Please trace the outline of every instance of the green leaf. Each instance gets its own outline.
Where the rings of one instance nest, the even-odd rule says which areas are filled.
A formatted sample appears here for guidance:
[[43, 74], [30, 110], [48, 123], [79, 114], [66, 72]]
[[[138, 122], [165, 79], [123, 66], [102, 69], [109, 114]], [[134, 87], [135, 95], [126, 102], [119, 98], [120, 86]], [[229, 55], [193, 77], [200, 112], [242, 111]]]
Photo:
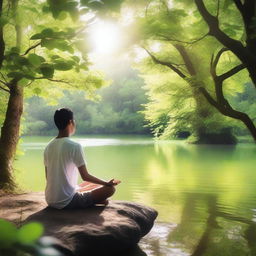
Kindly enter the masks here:
[[45, 38], [47, 37], [51, 37], [50, 38], [54, 36], [54, 32], [51, 28], [47, 28], [43, 30], [42, 29], [41, 33]]
[[19, 80], [20, 79], [23, 77], [23, 73], [19, 72], [11, 72], [6, 75], [11, 78], [15, 78]]
[[28, 74], [24, 74], [24, 78], [31, 80], [34, 80], [35, 79], [35, 75], [34, 77], [33, 73], [30, 74], [26, 73]]
[[19, 56], [18, 54], [17, 56], [15, 56], [14, 60], [13, 58], [14, 64], [21, 66], [29, 65], [30, 64], [27, 58]]
[[43, 64], [40, 68], [40, 70], [44, 77], [48, 78], [52, 78], [54, 74], [54, 67], [53, 69], [52, 65], [46, 64], [44, 66]]
[[58, 42], [56, 44], [56, 48], [60, 50], [65, 51], [72, 53], [74, 53], [74, 51], [73, 47], [69, 45], [66, 41], [62, 40], [58, 40]]
[[41, 33], [34, 34], [30, 39], [30, 40], [34, 40], [43, 39], [50, 38], [54, 37], [55, 33], [54, 32], [51, 28], [45, 28], [47, 29], [43, 29], [41, 32]]
[[62, 51], [67, 51], [71, 53], [74, 53], [74, 51], [73, 47], [68, 44], [68, 42], [62, 39], [43, 39], [41, 43], [42, 48], [43, 47], [45, 47], [50, 50], [51, 50], [55, 48], [56, 48]]
[[7, 248], [12, 246], [12, 244], [16, 242], [17, 232], [17, 230], [14, 224], [11, 223], [2, 219], [0, 219], [0, 248]]
[[64, 71], [69, 70], [73, 68], [73, 65], [70, 63], [63, 61], [56, 61], [56, 64], [54, 64], [54, 68], [57, 70], [61, 70]]
[[49, 50], [53, 50], [55, 47], [55, 40], [47, 39], [42, 39], [41, 44], [41, 46], [47, 48]]
[[40, 64], [46, 60], [42, 57], [36, 54], [32, 53], [33, 54], [29, 54], [28, 59], [28, 60], [33, 66], [37, 66], [35, 67], [42, 65]]
[[30, 40], [34, 40], [43, 39], [44, 37], [41, 33], [38, 33], [34, 34], [31, 38], [30, 36]]
[[43, 226], [39, 223], [33, 222], [35, 223], [30, 223], [26, 224], [19, 229], [17, 233], [17, 240], [22, 244], [31, 244], [38, 240], [39, 238], [43, 233]]

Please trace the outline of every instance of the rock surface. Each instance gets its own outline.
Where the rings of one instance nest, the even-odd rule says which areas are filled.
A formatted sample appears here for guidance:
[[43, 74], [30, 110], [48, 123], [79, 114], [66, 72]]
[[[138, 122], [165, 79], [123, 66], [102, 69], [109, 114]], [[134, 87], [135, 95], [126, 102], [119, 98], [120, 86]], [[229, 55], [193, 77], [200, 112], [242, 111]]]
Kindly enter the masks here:
[[87, 255], [117, 255], [134, 247], [144, 235], [148, 233], [152, 227], [157, 216], [157, 212], [153, 209], [139, 204], [125, 201], [110, 201], [109, 205], [105, 206], [96, 206], [83, 210], [58, 210], [46, 207], [43, 193], [31, 193], [25, 194], [0, 197], [0, 217], [11, 221], [19, 225], [25, 222], [36, 221], [43, 223], [45, 230], [44, 235], [51, 236], [59, 239], [57, 247], [68, 255], [84, 256]]

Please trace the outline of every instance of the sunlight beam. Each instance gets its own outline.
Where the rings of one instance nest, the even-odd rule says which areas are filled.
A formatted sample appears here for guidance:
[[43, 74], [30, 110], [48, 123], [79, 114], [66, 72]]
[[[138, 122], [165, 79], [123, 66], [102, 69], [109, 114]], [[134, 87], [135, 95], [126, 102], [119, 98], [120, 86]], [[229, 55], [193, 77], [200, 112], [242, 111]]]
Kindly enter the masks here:
[[92, 47], [92, 53], [101, 54], [111, 54], [118, 51], [121, 47], [122, 37], [122, 31], [120, 27], [116, 24], [109, 22], [101, 20], [99, 20], [89, 28], [89, 42]]

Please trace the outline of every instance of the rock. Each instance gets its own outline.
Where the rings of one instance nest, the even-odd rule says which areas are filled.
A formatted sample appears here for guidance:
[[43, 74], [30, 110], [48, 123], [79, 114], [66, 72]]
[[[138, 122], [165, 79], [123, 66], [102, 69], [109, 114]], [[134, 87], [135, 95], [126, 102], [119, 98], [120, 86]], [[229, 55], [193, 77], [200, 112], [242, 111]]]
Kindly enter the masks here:
[[21, 195], [0, 197], [0, 217], [10, 220], [17, 224], [20, 222], [39, 221], [44, 225], [45, 229], [44, 235], [48, 236], [52, 236], [60, 240], [57, 247], [67, 254], [79, 256], [90, 255], [116, 255], [135, 247], [139, 240], [149, 232], [153, 225], [154, 221], [157, 216], [157, 212], [151, 208], [135, 203], [124, 201], [110, 201], [109, 205], [105, 206], [95, 206], [82, 210], [58, 210], [47, 207], [44, 201], [44, 197], [42, 193], [31, 193]]

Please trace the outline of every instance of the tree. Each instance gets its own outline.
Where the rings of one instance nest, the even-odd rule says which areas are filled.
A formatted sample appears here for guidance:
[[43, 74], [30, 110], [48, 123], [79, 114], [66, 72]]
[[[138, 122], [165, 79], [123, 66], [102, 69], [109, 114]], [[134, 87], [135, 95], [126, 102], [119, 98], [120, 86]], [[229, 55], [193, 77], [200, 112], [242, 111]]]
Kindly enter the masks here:
[[61, 87], [72, 88], [83, 88], [89, 90], [100, 87], [103, 83], [102, 78], [88, 71], [87, 49], [86, 44], [84, 39], [86, 35], [85, 30], [90, 21], [84, 22], [79, 21], [79, 16], [91, 10], [97, 10], [101, 11], [108, 8], [113, 8], [118, 6], [110, 1], [106, 4], [95, 1], [88, 1], [84, 0], [80, 2], [64, 0], [63, 1], [53, 0], [48, 0], [47, 3], [30, 0], [11, 0], [9, 1], [0, 1], [0, 67], [1, 71], [0, 90], [7, 95], [8, 101], [6, 112], [1, 130], [0, 147], [0, 188], [10, 189], [14, 188], [14, 182], [12, 176], [12, 164], [19, 138], [20, 121], [23, 110], [23, 103], [24, 93], [33, 93], [37, 94], [49, 90], [49, 84], [59, 82]]
[[[152, 59], [154, 63], [164, 66], [166, 71], [169, 69], [179, 77], [179, 83], [186, 83], [190, 91], [190, 95], [193, 99], [193, 118], [188, 119], [191, 128], [187, 127], [198, 137], [197, 143], [234, 143], [234, 138], [226, 128], [227, 124], [223, 123], [223, 118], [207, 103], [207, 99], [198, 88], [208, 88], [213, 84], [210, 80], [210, 74], [208, 71], [208, 67], [211, 57], [211, 52], [218, 48], [215, 41], [207, 40], [203, 40], [206, 35], [200, 36], [199, 32], [202, 30], [202, 26], [195, 21], [191, 22], [190, 8], [185, 10], [185, 5], [181, 8], [173, 6], [169, 8], [164, 1], [154, 1], [151, 6], [147, 6], [147, 10], [145, 15], [141, 20], [140, 24], [142, 33], [142, 39], [141, 43]], [[218, 130], [214, 131], [216, 127], [216, 118], [212, 118], [213, 115], [218, 116]], [[157, 43], [157, 48], [154, 53], [150, 48]], [[188, 40], [191, 38], [197, 38], [198, 33], [198, 39], [192, 40]], [[191, 28], [191, 23], [196, 27]], [[170, 81], [169, 86], [174, 85]], [[183, 85], [180, 89], [184, 91]], [[182, 122], [175, 122], [178, 125]], [[180, 98], [182, 93], [178, 93]], [[174, 123], [171, 119], [169, 123]]]
[[[243, 85], [248, 79], [245, 71], [241, 72], [246, 67], [234, 54], [228, 54], [221, 44], [213, 38], [208, 38], [207, 26], [202, 22], [195, 5], [192, 1], [153, 1], [147, 5], [143, 21], [144, 19], [143, 33], [146, 29], [146, 37], [143, 39], [151, 39], [151, 46], [154, 41], [161, 42], [160, 54], [156, 55], [149, 51], [150, 44], [146, 45], [148, 51], [155, 63], [163, 65], [169, 68], [179, 76], [191, 86], [193, 86], [197, 96], [200, 94], [223, 115], [242, 121], [246, 126], [255, 140], [256, 138], [256, 128], [250, 117], [245, 113], [236, 110], [228, 103], [223, 84], [231, 84], [230, 81], [237, 86], [237, 77], [239, 72], [244, 78]], [[231, 1], [208, 1], [211, 12], [215, 12], [217, 7], [217, 16], [223, 15], [223, 22], [221, 25], [223, 30], [230, 34], [234, 34], [238, 38], [242, 38], [244, 33], [244, 28], [238, 23], [239, 19], [239, 15], [229, 3]], [[162, 51], [167, 52], [168, 43], [173, 46], [179, 54], [180, 58], [175, 57], [174, 55], [161, 54]], [[206, 52], [206, 57], [204, 51], [200, 50], [201, 46]], [[229, 18], [229, 22], [225, 22], [227, 17]], [[229, 58], [223, 58], [228, 55]], [[206, 66], [201, 65], [202, 62]]]

